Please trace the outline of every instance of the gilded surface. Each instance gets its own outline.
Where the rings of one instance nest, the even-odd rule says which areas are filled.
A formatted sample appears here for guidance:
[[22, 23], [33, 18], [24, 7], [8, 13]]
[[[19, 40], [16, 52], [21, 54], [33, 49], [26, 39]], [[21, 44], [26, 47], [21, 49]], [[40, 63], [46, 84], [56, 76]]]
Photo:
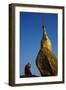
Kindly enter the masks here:
[[57, 59], [55, 55], [52, 50], [52, 45], [50, 40], [47, 35], [46, 30], [45, 32], [44, 30], [43, 35], [41, 42], [41, 47], [37, 56], [36, 60], [36, 64], [41, 74], [41, 76], [53, 76], [57, 75], [58, 69]]

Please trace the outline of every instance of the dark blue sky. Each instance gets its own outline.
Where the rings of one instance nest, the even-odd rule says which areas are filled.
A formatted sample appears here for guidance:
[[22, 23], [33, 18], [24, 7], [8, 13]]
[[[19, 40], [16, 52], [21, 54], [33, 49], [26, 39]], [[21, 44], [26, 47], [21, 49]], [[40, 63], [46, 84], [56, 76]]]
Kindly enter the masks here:
[[39, 51], [41, 43], [40, 44], [42, 37], [42, 23], [44, 22], [46, 24], [47, 28], [46, 33], [47, 31], [48, 36], [51, 40], [52, 44], [52, 49], [53, 51], [56, 55], [57, 57], [57, 51], [58, 53], [57, 48], [58, 44], [57, 46], [58, 33], [58, 29], [57, 31], [58, 27], [57, 28], [58, 24], [58, 18], [57, 14], [47, 13], [38, 13], [24, 12], [20, 12], [20, 74], [23, 75], [24, 73], [24, 68], [27, 63], [30, 62], [31, 66], [31, 71], [33, 74], [40, 75], [40, 74], [37, 68], [35, 63], [36, 57]]

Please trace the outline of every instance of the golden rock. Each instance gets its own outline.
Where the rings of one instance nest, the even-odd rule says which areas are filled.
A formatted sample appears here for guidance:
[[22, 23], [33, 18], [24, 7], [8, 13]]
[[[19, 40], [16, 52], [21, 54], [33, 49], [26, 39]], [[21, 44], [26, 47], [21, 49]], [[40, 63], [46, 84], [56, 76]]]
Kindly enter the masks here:
[[50, 40], [47, 35], [46, 31], [44, 30], [44, 26], [43, 29], [43, 36], [41, 42], [41, 47], [37, 56], [36, 60], [36, 64], [40, 72], [41, 76], [53, 76], [57, 75], [58, 69], [57, 59], [55, 55], [52, 51], [52, 45]]

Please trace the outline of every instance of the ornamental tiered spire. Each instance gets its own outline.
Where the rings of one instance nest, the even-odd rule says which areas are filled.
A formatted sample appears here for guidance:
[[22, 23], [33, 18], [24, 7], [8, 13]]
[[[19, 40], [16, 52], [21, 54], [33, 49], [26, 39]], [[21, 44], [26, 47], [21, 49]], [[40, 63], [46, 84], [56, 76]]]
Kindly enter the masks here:
[[41, 42], [41, 48], [46, 48], [50, 50], [52, 50], [52, 45], [50, 39], [49, 39], [47, 34], [46, 31], [46, 25], [44, 23], [42, 26], [42, 30], [43, 34]]
[[44, 24], [42, 25], [43, 37], [46, 38], [47, 38], [46, 27], [46, 25]]

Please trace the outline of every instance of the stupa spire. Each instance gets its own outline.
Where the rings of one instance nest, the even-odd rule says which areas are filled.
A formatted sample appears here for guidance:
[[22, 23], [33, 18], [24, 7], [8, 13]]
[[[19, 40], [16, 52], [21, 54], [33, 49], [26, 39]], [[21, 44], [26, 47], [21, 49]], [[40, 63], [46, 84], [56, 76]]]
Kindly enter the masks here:
[[52, 47], [51, 42], [49, 38], [48, 37], [47, 33], [46, 32], [46, 25], [44, 24], [42, 24], [42, 30], [43, 34], [41, 42], [41, 48], [46, 48], [50, 50], [53, 50], [51, 49]]
[[46, 25], [44, 24], [42, 24], [42, 26], [43, 38], [47, 39], [48, 37], [46, 31]]

